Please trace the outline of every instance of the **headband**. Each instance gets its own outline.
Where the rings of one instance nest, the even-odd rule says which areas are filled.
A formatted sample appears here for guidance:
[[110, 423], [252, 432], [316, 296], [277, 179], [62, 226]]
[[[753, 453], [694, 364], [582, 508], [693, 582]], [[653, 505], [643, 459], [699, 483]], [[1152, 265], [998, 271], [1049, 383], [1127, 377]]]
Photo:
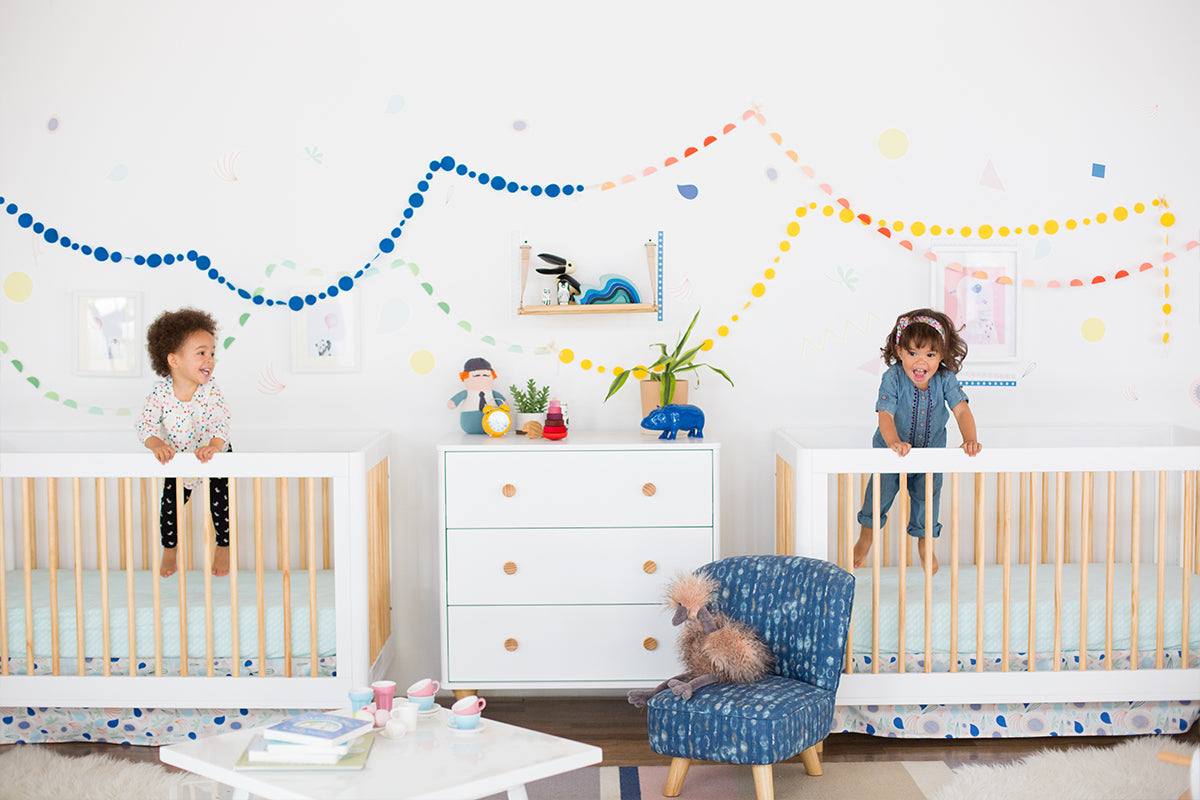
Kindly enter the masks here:
[[945, 333], [942, 324], [934, 318], [927, 316], [917, 316], [910, 319], [908, 316], [901, 316], [897, 322], [896, 335], [896, 342], [899, 343], [902, 331], [910, 324], [915, 323], [923, 323], [933, 328], [945, 343]]

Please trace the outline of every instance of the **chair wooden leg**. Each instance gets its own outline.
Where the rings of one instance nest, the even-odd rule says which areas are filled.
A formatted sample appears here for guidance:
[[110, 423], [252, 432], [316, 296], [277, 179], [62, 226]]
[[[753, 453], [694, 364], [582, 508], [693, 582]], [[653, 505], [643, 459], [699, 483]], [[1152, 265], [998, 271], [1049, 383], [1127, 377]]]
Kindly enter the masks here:
[[818, 756], [823, 755], [823, 746], [824, 742], [823, 740], [815, 745]]
[[664, 791], [664, 796], [669, 797], [678, 797], [682, 790], [682, 786], [690, 766], [690, 759], [675, 757], [672, 761], [670, 766]]
[[756, 795], [756, 800], [774, 800], [773, 781], [773, 768], [771, 764], [765, 765], [752, 765], [752, 771]]
[[823, 774], [819, 759], [816, 744], [800, 753], [801, 759], [805, 767], [807, 774], [811, 776], [819, 776]]

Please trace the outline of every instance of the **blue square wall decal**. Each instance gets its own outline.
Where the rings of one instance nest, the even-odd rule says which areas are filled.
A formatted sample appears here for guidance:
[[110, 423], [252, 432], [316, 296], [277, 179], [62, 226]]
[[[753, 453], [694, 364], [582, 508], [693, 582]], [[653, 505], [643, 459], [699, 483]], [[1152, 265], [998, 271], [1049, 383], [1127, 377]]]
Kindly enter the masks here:
[[1104, 164], [1094, 163], [1092, 165], [1092, 173], [1091, 173], [1093, 177], [1101, 178], [1105, 178], [1105, 170], [1106, 168]]

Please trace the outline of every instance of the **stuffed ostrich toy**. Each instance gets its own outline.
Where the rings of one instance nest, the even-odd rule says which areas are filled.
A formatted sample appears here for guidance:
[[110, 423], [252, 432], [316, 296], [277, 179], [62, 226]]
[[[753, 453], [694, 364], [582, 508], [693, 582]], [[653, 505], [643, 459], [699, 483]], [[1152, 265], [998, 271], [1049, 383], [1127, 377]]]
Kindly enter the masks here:
[[669, 688], [676, 695], [688, 701], [695, 690], [715, 682], [748, 683], [764, 678], [774, 658], [764, 642], [754, 629], [743, 623], [731, 619], [723, 613], [712, 614], [707, 607], [719, 588], [718, 582], [710, 576], [680, 573], [666, 588], [666, 607], [674, 611], [673, 625], [683, 625], [677, 644], [680, 656], [688, 671], [668, 680], [651, 690], [633, 690], [628, 693], [629, 703], [642, 708], [656, 693]]

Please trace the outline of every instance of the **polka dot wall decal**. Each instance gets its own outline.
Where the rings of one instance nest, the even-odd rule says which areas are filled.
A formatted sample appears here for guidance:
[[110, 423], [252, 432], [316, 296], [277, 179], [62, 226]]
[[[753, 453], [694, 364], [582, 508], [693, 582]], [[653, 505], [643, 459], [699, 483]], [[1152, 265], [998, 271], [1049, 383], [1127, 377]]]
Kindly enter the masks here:
[[61, 127], [61, 120], [58, 115], [54, 115], [47, 120], [46, 129], [48, 133], [56, 133]]
[[33, 291], [33, 280], [27, 273], [16, 271], [6, 275], [3, 284], [4, 296], [14, 302], [23, 302], [29, 299]]
[[690, 200], [695, 199], [698, 195], [698, 188], [692, 184], [681, 184], [676, 187], [680, 195], [686, 199]]
[[512, 125], [512, 129], [516, 132], [524, 132], [528, 127], [528, 123], [524, 120], [518, 119], [513, 121]]
[[885, 158], [892, 159], [899, 159], [907, 153], [909, 146], [908, 136], [902, 131], [893, 128], [886, 130], [880, 134], [878, 141], [878, 149]]
[[1082, 323], [1081, 330], [1082, 336], [1086, 341], [1095, 343], [1099, 341], [1104, 337], [1106, 330], [1105, 324], [1099, 318], [1089, 318]]
[[779, 176], [778, 170], [774, 167], [766, 167], [765, 174], [768, 180], [773, 182], [777, 180]]
[[426, 375], [433, 371], [435, 364], [435, 359], [432, 353], [427, 350], [421, 349], [413, 352], [410, 358], [410, 366], [415, 373], [419, 375]]

